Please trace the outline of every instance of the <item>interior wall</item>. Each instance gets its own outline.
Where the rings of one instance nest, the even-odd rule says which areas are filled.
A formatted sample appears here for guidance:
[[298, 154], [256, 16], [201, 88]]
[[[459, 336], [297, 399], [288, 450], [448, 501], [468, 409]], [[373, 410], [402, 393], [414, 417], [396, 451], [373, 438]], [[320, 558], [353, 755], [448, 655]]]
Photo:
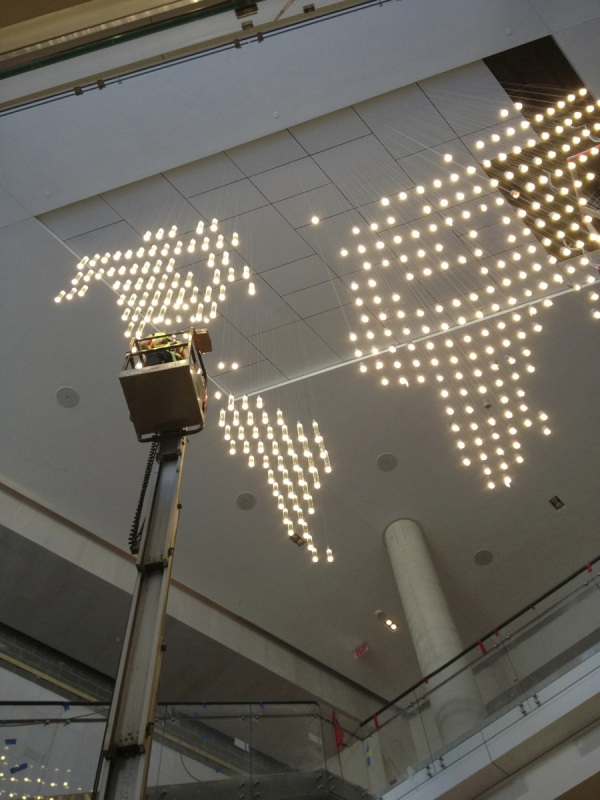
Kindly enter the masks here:
[[28, 2], [16, 3], [4, 3], [0, 9], [0, 28], [2, 28], [22, 22], [35, 19], [40, 16], [75, 7], [75, 6], [88, 5], [87, 0], [28, 0]]
[[[132, 557], [8, 490], [0, 487], [0, 579], [3, 622], [46, 644], [45, 632], [53, 627], [52, 620], [60, 619], [63, 627], [62, 647], [65, 654], [113, 678], [116, 672], [135, 574]], [[174, 581], [170, 588], [166, 635], [167, 651], [164, 658], [161, 698], [170, 701], [196, 700], [200, 695], [207, 700], [257, 700], [262, 687], [269, 685], [270, 699], [290, 700], [310, 697], [328, 703], [357, 720], [368, 716], [383, 703], [383, 699], [354, 685], [274, 637], [269, 636]], [[40, 607], [31, 591], [32, 584], [47, 599], [46, 605]], [[77, 607], [72, 605], [69, 587], [76, 587], [80, 598]], [[86, 632], [94, 629], [94, 644], [91, 649]], [[25, 618], [33, 621], [27, 630], [22, 627]], [[211, 697], [206, 694], [206, 685], [213, 687]]]
[[576, 736], [566, 741], [497, 786], [479, 796], [478, 800], [545, 800], [589, 800], [600, 795], [600, 774], [597, 770], [600, 751], [600, 725], [595, 724]]
[[[228, 49], [107, 84], [106, 88], [68, 96], [0, 118], [2, 188], [30, 214], [36, 215], [230, 148], [479, 59], [492, 53], [548, 34], [548, 27], [530, 4], [515, 0], [457, 0], [450, 5], [444, 0], [408, 0], [365, 8], [303, 28], [295, 28], [236, 50]], [[98, 74], [104, 65], [111, 68], [122, 51], [138, 60], [174, 45], [168, 41], [172, 31], [129, 44], [103, 51], [4, 81], [0, 84], [0, 104], [10, 98], [11, 92], [23, 95], [45, 74], [62, 83], [70, 70], [79, 85], [86, 73]], [[97, 158], [103, 158], [104, 169], [96, 169]], [[25, 158], [29, 169], [21, 169]]]

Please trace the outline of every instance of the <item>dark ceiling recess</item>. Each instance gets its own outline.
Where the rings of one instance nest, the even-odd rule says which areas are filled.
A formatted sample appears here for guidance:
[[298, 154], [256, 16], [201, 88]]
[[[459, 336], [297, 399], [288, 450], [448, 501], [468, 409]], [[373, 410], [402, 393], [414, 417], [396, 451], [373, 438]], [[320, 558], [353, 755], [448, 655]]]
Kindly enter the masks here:
[[[560, 263], [586, 254], [589, 246], [589, 235], [600, 236], [598, 155], [587, 154], [585, 164], [578, 165], [576, 156], [594, 145], [596, 139], [584, 138], [567, 153], [562, 150], [565, 140], [558, 131], [569, 130], [571, 135], [580, 133], [579, 128], [585, 127], [596, 132], [600, 130], [600, 109], [589, 101], [589, 96], [575, 96], [573, 101], [552, 115], [550, 126], [547, 117], [540, 123], [532, 122], [531, 129], [537, 129], [544, 137], [536, 145], [522, 152], [503, 154], [483, 165], [488, 175], [497, 182], [498, 189], [521, 217], [524, 225], [538, 240], [550, 256]], [[587, 203], [585, 216], [577, 211], [579, 195], [584, 195]], [[567, 230], [563, 230], [565, 222], [556, 209], [562, 206], [561, 213], [571, 219]], [[575, 158], [573, 170], [568, 167], [569, 157]], [[520, 171], [524, 164], [528, 171]], [[577, 112], [581, 118], [574, 118]]]
[[484, 62], [501, 85], [514, 102], [523, 102], [523, 112], [528, 119], [540, 110], [555, 102], [558, 95], [566, 94], [583, 86], [582, 81], [553, 38], [549, 36], [534, 41], [485, 58]]
[[[588, 154], [584, 172], [596, 175], [595, 179], [586, 179], [578, 165], [572, 170], [567, 167], [567, 156], [563, 155], [560, 125], [572, 126], [571, 117], [575, 111], [582, 112], [589, 104], [589, 95], [581, 97], [576, 93], [584, 84], [551, 35], [483, 59], [485, 63], [514, 103], [522, 103], [522, 114], [530, 122], [532, 130], [543, 138], [538, 145], [528, 151], [527, 159], [531, 164], [527, 171], [521, 172], [522, 156], [510, 154], [504, 159], [495, 159], [486, 171], [491, 178], [498, 180], [498, 188], [508, 202], [520, 213], [524, 214], [523, 221], [549, 253], [560, 262], [585, 252], [587, 232], [596, 235], [600, 232], [600, 173], [594, 168], [600, 157]], [[580, 195], [585, 197], [588, 213], [593, 220], [565, 238], [552, 223], [543, 228], [536, 226], [538, 216], [551, 220], [554, 208], [547, 205], [564, 192], [567, 203], [570, 195], [574, 208]], [[552, 114], [552, 126], [548, 124], [547, 109], [571, 94], [577, 94], [577, 99], [566, 108]], [[564, 167], [562, 177], [551, 176], [548, 167], [550, 153], [558, 154], [555, 166]], [[591, 116], [586, 113], [585, 125], [589, 126], [599, 122], [597, 108]], [[582, 151], [596, 143], [594, 139], [585, 141], [581, 146]], [[538, 186], [534, 192], [525, 189], [533, 183]], [[533, 211], [532, 201], [538, 202], [538, 213]], [[575, 190], [574, 179], [579, 179], [582, 185]], [[571, 150], [568, 157], [574, 157], [578, 151]], [[509, 182], [508, 176], [517, 176]]]
[[4, 3], [0, 8], [0, 27], [6, 27], [15, 24], [34, 19], [36, 17], [57, 12], [63, 11], [68, 8], [83, 5], [88, 0], [27, 0], [27, 2], [13, 3]]

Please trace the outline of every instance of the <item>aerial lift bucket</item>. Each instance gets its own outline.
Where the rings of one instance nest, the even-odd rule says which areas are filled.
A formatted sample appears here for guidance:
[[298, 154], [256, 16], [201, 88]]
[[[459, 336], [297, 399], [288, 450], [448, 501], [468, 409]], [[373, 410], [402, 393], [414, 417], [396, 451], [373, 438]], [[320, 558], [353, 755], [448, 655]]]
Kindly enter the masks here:
[[[119, 378], [134, 427], [139, 439], [167, 432], [184, 431], [188, 434], [197, 433], [204, 428], [207, 399], [207, 379], [201, 353], [212, 352], [212, 344], [207, 330], [189, 330], [172, 332], [161, 337], [167, 344], [152, 350], [148, 348], [149, 338], [132, 339]], [[158, 350], [179, 353], [180, 359], [150, 366], [145, 365], [149, 354]]]

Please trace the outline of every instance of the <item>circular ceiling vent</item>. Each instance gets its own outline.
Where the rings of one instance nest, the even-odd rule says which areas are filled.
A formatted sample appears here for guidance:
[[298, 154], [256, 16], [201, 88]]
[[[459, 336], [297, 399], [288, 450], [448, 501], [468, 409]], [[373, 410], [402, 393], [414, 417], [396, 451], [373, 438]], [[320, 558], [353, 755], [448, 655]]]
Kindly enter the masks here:
[[240, 509], [245, 510], [250, 510], [255, 507], [257, 501], [255, 495], [249, 492], [244, 492], [237, 495], [236, 500], [236, 504]]
[[474, 558], [475, 563], [479, 566], [484, 566], [488, 565], [493, 562], [494, 557], [493, 553], [489, 550], [485, 549], [481, 549], [475, 553]]
[[56, 392], [56, 397], [58, 404], [66, 408], [71, 408], [79, 404], [80, 397], [77, 391], [71, 387], [66, 386], [59, 388]]
[[380, 470], [385, 471], [392, 471], [396, 468], [398, 463], [397, 458], [393, 454], [389, 453], [384, 453], [379, 456], [377, 460], [377, 465]]

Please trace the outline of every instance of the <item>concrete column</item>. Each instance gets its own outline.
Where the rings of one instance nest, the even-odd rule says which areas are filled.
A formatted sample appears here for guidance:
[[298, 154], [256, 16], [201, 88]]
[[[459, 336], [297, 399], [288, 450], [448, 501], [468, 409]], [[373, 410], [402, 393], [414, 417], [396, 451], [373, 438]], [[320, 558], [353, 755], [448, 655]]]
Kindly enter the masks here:
[[[385, 532], [384, 537], [395, 576], [419, 664], [424, 676], [428, 675], [458, 654], [463, 648], [419, 525], [411, 520], [397, 520], [389, 525]], [[448, 680], [446, 673], [431, 682], [431, 704], [442, 743], [449, 743], [475, 727], [483, 718], [482, 702], [471, 672], [468, 669]], [[458, 661], [453, 667], [452, 672], [457, 672], [464, 666]]]

